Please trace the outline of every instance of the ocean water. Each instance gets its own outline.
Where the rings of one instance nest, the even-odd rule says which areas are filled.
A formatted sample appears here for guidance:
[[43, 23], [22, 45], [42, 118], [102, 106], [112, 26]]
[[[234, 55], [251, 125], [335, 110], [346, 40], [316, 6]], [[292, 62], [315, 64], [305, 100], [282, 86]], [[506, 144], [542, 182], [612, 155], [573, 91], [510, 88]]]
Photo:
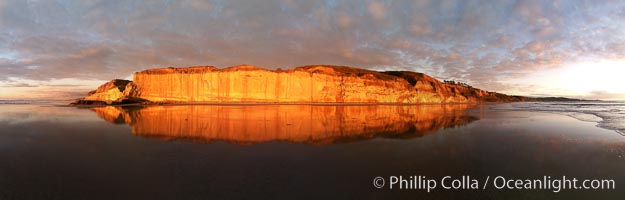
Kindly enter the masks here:
[[563, 114], [584, 121], [596, 122], [598, 127], [617, 131], [619, 133], [625, 136], [625, 102], [595, 101], [589, 101], [587, 102], [532, 102], [512, 103], [507, 106], [497, 107], [497, 109], [510, 110], [522, 110]]
[[75, 100], [0, 100], [0, 105], [29, 105], [27, 104], [34, 105], [67, 105]]

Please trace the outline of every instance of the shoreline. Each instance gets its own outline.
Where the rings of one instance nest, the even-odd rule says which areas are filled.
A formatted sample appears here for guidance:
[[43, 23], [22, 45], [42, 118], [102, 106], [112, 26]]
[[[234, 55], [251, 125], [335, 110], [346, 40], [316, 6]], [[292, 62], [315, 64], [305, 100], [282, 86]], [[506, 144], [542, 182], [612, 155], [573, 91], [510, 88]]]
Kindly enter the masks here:
[[373, 103], [361, 102], [363, 103], [355, 102], [344, 103], [330, 102], [262, 102], [180, 102], [182, 103], [175, 102], [171, 103], [170, 102], [166, 103], [141, 103], [119, 104], [80, 104], [58, 105], [56, 106], [63, 107], [102, 107], [111, 106], [115, 107], [134, 106], [174, 106], [197, 105], [224, 106], [244, 106], [267, 105], [300, 105], [323, 106], [371, 106], [384, 105], [407, 106], [430, 105], [462, 105], [466, 104], [475, 105], [490, 105], [510, 103], [515, 103], [513, 102], [476, 102], [454, 103], [383, 103], [377, 102]]
[[[541, 110], [533, 108], [513, 107], [512, 105], [516, 103], [544, 103], [546, 102], [534, 101], [529, 101], [527, 102], [477, 102], [455, 103], [331, 103], [315, 102], [311, 103], [299, 102], [226, 102], [186, 102], [150, 103], [141, 103], [121, 104], [103, 105], [95, 104], [91, 105], [85, 104], [77, 104], [73, 105], [69, 104], [43, 104], [35, 103], [29, 105], [36, 105], [58, 107], [67, 107], [84, 108], [88, 109], [91, 108], [106, 107], [110, 106], [115, 107], [141, 107], [164, 106], [421, 106], [444, 105], [482, 105], [491, 106], [487, 109], [495, 111], [526, 111], [538, 113], [548, 113], [566, 116], [584, 122], [594, 122], [596, 127], [603, 129], [617, 132], [620, 135], [625, 136], [625, 131], [617, 127], [607, 127], [603, 125], [605, 118], [600, 116], [595, 113], [576, 110], [564, 110], [560, 111], [554, 110]], [[590, 120], [575, 116], [571, 113], [576, 113], [586, 115], [590, 115], [599, 119], [600, 120]], [[491, 107], [494, 105], [506, 105], [507, 103], [511, 107]], [[18, 104], [5, 104], [8, 105], [20, 105]]]
[[[607, 117], [603, 117], [595, 112], [589, 112], [581, 110], [542, 110], [538, 108], [518, 107], [513, 106], [514, 103], [531, 103], [529, 102], [511, 102], [509, 108], [501, 108], [489, 107], [490, 110], [497, 111], [526, 111], [536, 113], [541, 113], [554, 114], [558, 115], [565, 116], [575, 119], [582, 122], [588, 122], [595, 123], [595, 126], [602, 129], [617, 132], [620, 136], [625, 136], [625, 129], [623, 129], [616, 127], [605, 126], [604, 123]], [[600, 120], [594, 120], [584, 119], [580, 117], [573, 115], [574, 113], [577, 114], [590, 115], [595, 117]], [[622, 103], [620, 102], [613, 102], [616, 103]]]

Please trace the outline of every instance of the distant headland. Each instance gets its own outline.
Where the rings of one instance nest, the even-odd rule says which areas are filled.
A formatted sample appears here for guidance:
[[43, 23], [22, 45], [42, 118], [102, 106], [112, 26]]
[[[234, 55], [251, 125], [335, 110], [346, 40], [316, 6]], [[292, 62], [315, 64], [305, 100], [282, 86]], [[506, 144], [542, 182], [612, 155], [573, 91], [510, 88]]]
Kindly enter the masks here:
[[381, 72], [343, 66], [315, 65], [298, 67], [286, 70], [279, 69], [271, 70], [245, 65], [221, 69], [210, 66], [199, 66], [184, 68], [162, 68], [146, 70], [134, 73], [132, 81], [116, 79], [103, 84], [72, 104], [116, 104], [139, 103], [353, 103], [408, 104], [431, 103], [465, 103], [533, 101], [538, 99], [519, 96], [514, 96], [482, 90], [465, 84], [448, 81], [442, 82], [426, 74], [407, 71], [387, 71]]

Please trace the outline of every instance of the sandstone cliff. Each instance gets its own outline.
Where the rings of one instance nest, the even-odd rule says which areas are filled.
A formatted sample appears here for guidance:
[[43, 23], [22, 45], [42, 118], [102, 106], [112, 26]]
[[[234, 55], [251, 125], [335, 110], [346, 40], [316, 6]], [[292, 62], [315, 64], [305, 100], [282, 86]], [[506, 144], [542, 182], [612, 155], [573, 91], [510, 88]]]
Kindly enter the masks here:
[[417, 103], [463, 103], [523, 101], [528, 99], [523, 97], [509, 96], [456, 84], [443, 83], [425, 74], [405, 71], [394, 71], [380, 72], [341, 66], [306, 66], [285, 70], [270, 70], [249, 66], [238, 66], [222, 69], [209, 66], [199, 66], [201, 67], [152, 69], [139, 72], [133, 74], [133, 81], [114, 80], [89, 93], [80, 103], [96, 102], [118, 103], [143, 101], [154, 102], [170, 102], [249, 103], [253, 102], [264, 103], [404, 103], [408, 104]]

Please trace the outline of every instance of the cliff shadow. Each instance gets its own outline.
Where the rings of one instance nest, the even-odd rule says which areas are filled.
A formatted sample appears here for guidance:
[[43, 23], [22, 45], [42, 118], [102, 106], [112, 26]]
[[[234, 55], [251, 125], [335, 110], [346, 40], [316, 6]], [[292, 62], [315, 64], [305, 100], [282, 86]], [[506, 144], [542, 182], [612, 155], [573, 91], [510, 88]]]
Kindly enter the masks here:
[[465, 125], [480, 119], [475, 116], [470, 115], [465, 111], [476, 106], [471, 104], [437, 104], [435, 105], [361, 105], [357, 106], [331, 105], [169, 105], [147, 106], [112, 106], [91, 108], [98, 116], [108, 122], [115, 124], [128, 124], [132, 129], [132, 133], [142, 137], [170, 141], [187, 141], [199, 143], [209, 143], [217, 141], [222, 141], [237, 144], [246, 145], [269, 142], [282, 142], [316, 144], [325, 144], [342, 143], [366, 140], [378, 137], [402, 139], [418, 138], [435, 133], [441, 129]]

